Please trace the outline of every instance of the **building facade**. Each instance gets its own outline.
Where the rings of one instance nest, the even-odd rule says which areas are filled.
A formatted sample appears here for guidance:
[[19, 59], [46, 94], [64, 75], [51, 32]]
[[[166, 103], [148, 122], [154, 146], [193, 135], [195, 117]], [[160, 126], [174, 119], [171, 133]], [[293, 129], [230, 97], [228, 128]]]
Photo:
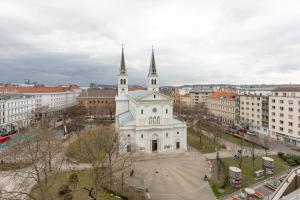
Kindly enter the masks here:
[[191, 90], [189, 94], [190, 98], [190, 105], [191, 107], [195, 107], [202, 103], [207, 104], [208, 97], [213, 93], [213, 89], [214, 88], [206, 86], [208, 87], [196, 87]]
[[0, 94], [0, 105], [2, 105], [2, 109], [0, 109], [1, 113], [1, 121], [0, 126], [2, 131], [8, 131], [13, 129], [15, 130], [20, 128], [24, 128], [30, 125], [32, 121], [34, 116], [35, 104], [35, 99], [33, 95], [13, 94]]
[[239, 105], [239, 110], [240, 124], [243, 124], [248, 126], [249, 130], [251, 130], [261, 134], [268, 134], [269, 111], [268, 110], [268, 96], [257, 95], [253, 95], [249, 94], [251, 95], [239, 95], [239, 100], [240, 104]]
[[282, 142], [296, 146], [300, 146], [300, 87], [280, 87], [273, 90], [272, 94], [269, 98], [269, 136]]
[[61, 114], [65, 109], [75, 105], [77, 96], [81, 93], [81, 89], [77, 86], [67, 86], [53, 87], [41, 86], [23, 87], [11, 85], [6, 85], [8, 86], [0, 87], [0, 92], [8, 94], [22, 94], [33, 95], [35, 99], [35, 114], [36, 120], [45, 116], [53, 116]]
[[119, 69], [118, 78], [118, 90], [116, 98], [116, 129], [119, 133], [121, 144], [123, 144], [121, 151], [130, 151], [132, 146], [136, 146], [138, 150], [150, 153], [153, 152], [157, 152], [181, 150], [187, 150], [187, 128], [186, 123], [174, 118], [173, 115], [173, 99], [166, 95], [159, 93], [159, 77], [157, 72], [153, 50], [152, 49], [151, 61], [148, 76], [147, 90], [132, 91], [128, 91], [128, 77], [126, 68], [123, 47], [122, 49], [121, 64]]
[[77, 98], [77, 105], [84, 106], [86, 110], [88, 115], [93, 116], [97, 118], [104, 119], [114, 119], [115, 111], [115, 100], [116, 90], [112, 89], [111, 89], [90, 88], [86, 90], [81, 92], [81, 93]]
[[236, 103], [235, 99], [236, 95], [234, 92], [227, 92], [220, 91], [212, 93], [208, 98], [207, 103], [207, 105], [208, 111], [212, 118], [216, 120], [221, 122], [226, 125], [233, 125], [235, 124], [236, 114]]

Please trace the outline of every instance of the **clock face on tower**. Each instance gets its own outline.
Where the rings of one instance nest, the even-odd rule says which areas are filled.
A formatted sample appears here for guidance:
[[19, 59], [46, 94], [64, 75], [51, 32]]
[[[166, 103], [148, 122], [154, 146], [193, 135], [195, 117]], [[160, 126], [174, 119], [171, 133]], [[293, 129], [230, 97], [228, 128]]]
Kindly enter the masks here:
[[157, 112], [157, 108], [154, 107], [152, 110], [154, 114], [155, 113]]

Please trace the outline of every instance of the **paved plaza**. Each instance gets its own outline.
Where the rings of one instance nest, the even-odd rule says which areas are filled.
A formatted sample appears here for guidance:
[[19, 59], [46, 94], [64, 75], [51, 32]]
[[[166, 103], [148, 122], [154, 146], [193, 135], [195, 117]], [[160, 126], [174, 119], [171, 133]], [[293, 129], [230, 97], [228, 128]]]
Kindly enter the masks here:
[[150, 199], [157, 200], [199, 200], [204, 199], [209, 200], [216, 199], [208, 183], [203, 180], [205, 174], [209, 175], [208, 168], [208, 164], [204, 156], [197, 152], [189, 151], [188, 152], [165, 154], [154, 154], [141, 157], [141, 159], [134, 164], [134, 176], [129, 180], [130, 184], [133, 184], [139, 187], [144, 187], [148, 189]]

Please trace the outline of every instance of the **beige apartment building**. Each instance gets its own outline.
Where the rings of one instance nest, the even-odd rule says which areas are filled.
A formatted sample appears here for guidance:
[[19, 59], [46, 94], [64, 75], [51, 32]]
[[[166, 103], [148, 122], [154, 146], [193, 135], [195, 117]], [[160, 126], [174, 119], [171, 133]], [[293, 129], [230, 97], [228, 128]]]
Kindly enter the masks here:
[[193, 107], [197, 106], [198, 104], [205, 103], [206, 105], [209, 95], [211, 95], [213, 93], [213, 89], [209, 87], [203, 87], [199, 88], [195, 88], [190, 91], [190, 106]]
[[268, 114], [269, 116], [268, 109], [268, 96], [256, 95], [248, 94], [250, 95], [241, 95], [239, 96], [240, 104], [239, 114], [240, 120], [240, 124], [248, 125], [249, 129], [250, 130], [254, 131], [257, 133], [264, 134], [268, 134]]
[[272, 94], [269, 98], [269, 133], [270, 137], [274, 138], [287, 144], [290, 144], [296, 146], [300, 146], [300, 87], [280, 87], [273, 90]]
[[220, 91], [222, 92], [215, 92], [210, 95], [209, 96], [207, 102], [208, 111], [212, 117], [226, 125], [232, 125], [236, 122], [235, 121], [236, 99], [235, 101], [236, 94], [233, 92], [226, 92]]

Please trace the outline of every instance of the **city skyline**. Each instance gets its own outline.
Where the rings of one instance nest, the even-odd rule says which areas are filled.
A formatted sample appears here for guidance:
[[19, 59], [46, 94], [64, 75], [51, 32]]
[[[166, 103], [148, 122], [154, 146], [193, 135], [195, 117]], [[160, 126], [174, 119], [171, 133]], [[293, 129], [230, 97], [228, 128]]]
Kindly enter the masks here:
[[44, 2], [27, 1], [25, 2], [13, 1], [1, 1], [0, 11], [1, 15], [0, 50], [0, 82], [23, 83], [25, 78], [48, 84], [65, 84], [70, 83], [87, 86], [91, 82], [106, 84], [115, 84], [116, 80], [117, 68], [120, 62], [121, 44], [125, 43], [125, 57], [129, 75], [129, 84], [136, 85], [145, 85], [144, 79], [147, 75], [147, 71], [150, 63], [151, 46], [154, 45], [159, 73], [163, 80], [161, 84], [175, 86], [189, 84], [215, 83], [220, 84], [296, 84], [300, 75], [299, 59], [300, 47], [300, 15], [297, 9], [299, 2], [293, 1], [284, 4], [279, 1], [233, 1], [215, 1], [205, 2], [191, 1], [187, 4], [179, 1], [136, 1], [132, 0], [120, 3], [116, 1], [91, 1], [87, 3], [83, 1], [68, 1], [63, 4], [58, 1]]

